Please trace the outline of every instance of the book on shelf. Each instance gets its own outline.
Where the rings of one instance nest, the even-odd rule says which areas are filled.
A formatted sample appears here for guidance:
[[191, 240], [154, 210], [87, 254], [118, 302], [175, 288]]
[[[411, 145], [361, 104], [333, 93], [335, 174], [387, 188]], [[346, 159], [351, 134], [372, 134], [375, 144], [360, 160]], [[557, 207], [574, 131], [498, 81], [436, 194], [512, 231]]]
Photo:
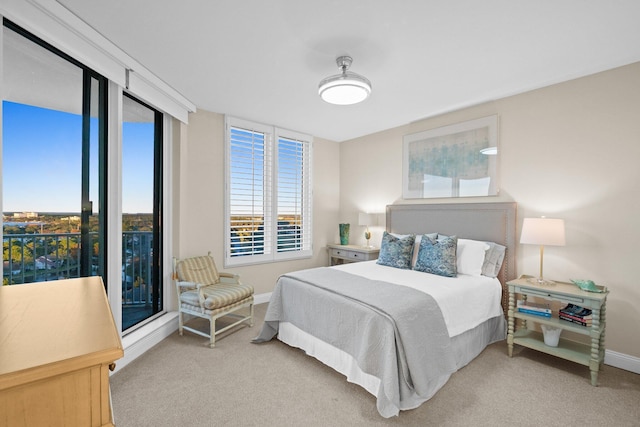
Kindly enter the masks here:
[[583, 319], [592, 319], [592, 310], [587, 308], [582, 307], [571, 303], [570, 302], [567, 306], [559, 310], [559, 314], [563, 314], [576, 317]]
[[566, 307], [560, 309], [558, 314], [560, 320], [571, 322], [577, 324], [584, 326], [592, 326], [593, 315], [591, 309], [586, 308], [573, 304], [569, 303]]
[[551, 317], [551, 313], [546, 313], [534, 310], [529, 310], [525, 308], [520, 308], [522, 307], [518, 308], [518, 312], [526, 314], [549, 318]]
[[545, 317], [551, 317], [552, 312], [548, 304], [537, 303], [528, 301], [518, 300], [517, 303], [517, 308], [518, 312], [540, 316]]
[[563, 314], [559, 314], [559, 319], [565, 321], [566, 321], [584, 326], [592, 326], [592, 321], [590, 320], [582, 320], [573, 316], [568, 316]]
[[584, 322], [591, 322], [593, 318], [593, 316], [592, 315], [584, 316], [578, 316], [566, 313], [566, 312], [559, 311], [558, 315], [561, 316], [565, 317], [570, 318]]

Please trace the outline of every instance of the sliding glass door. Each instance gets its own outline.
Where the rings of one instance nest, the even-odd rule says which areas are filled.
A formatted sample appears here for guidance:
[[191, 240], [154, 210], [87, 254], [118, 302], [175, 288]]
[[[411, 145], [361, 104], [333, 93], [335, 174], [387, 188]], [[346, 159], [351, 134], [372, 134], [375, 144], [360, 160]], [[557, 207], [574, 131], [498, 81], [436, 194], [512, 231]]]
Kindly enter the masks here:
[[[103, 278], [112, 303], [121, 302], [123, 332], [163, 311], [162, 239], [163, 113], [118, 89], [118, 96], [122, 96], [122, 135], [107, 135], [108, 126], [107, 105], [109, 82], [103, 77], [6, 20], [3, 27], [2, 80], [2, 137], [3, 285], [10, 285], [98, 275]], [[118, 247], [122, 247], [121, 277], [107, 278], [107, 271], [120, 276], [118, 263], [106, 257]], [[121, 197], [122, 211], [107, 210], [107, 194]], [[109, 233], [108, 227], [107, 212], [112, 212], [110, 221], [121, 221], [123, 235]], [[107, 147], [121, 149], [121, 168], [118, 158]], [[122, 182], [122, 188], [108, 190], [108, 183]], [[118, 159], [108, 165], [107, 158]], [[114, 250], [107, 251], [107, 244]]]
[[122, 227], [123, 233], [122, 272], [122, 328], [125, 330], [154, 315], [162, 310], [162, 275], [160, 270], [162, 249], [161, 221], [162, 187], [162, 114], [137, 99], [125, 94], [123, 101], [122, 152]]
[[106, 281], [105, 270], [106, 222], [103, 214], [105, 210], [106, 131], [105, 124], [106, 80], [6, 20], [3, 29], [2, 177], [3, 223], [3, 284], [16, 284], [99, 275]]

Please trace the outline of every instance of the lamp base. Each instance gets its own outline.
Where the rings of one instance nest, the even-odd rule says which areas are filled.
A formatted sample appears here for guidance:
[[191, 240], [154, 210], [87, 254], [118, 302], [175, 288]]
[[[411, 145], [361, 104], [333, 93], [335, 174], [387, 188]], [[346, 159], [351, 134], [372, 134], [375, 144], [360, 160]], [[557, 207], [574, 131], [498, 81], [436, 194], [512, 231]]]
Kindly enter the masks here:
[[556, 284], [554, 281], [541, 278], [532, 277], [528, 279], [528, 282], [542, 286], [552, 286]]

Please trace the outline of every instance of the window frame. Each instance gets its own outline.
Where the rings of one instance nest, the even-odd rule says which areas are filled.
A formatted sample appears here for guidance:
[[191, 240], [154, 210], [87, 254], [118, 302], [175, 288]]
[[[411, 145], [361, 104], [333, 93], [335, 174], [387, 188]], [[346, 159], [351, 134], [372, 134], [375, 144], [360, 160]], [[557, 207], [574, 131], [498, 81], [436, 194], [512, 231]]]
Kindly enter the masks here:
[[[109, 246], [109, 230], [107, 222], [108, 202], [108, 179], [106, 172], [109, 167], [107, 141], [110, 136], [107, 124], [109, 119], [108, 112], [108, 79], [68, 54], [57, 48], [47, 41], [38, 37], [6, 17], [2, 16], [2, 25], [0, 30], [4, 33], [5, 29], [14, 33], [61, 61], [76, 67], [81, 71], [81, 85], [82, 89], [79, 115], [81, 119], [81, 140], [80, 215], [81, 216], [80, 251], [79, 277], [101, 276], [105, 284], [105, 289], [109, 294], [109, 272], [107, 268], [107, 257]], [[91, 161], [90, 148], [92, 113], [96, 113], [97, 125], [97, 145], [98, 167], [96, 172], [98, 184], [97, 189], [97, 194], [90, 194], [91, 181], [90, 165]], [[89, 217], [94, 213], [91, 199], [97, 198], [97, 209], [99, 225], [98, 240], [100, 248], [97, 271], [92, 271], [92, 240], [89, 234]], [[5, 40], [3, 35], [0, 39], [1, 63], [5, 61], [4, 45]], [[4, 125], [4, 116], [0, 113], [0, 130]], [[4, 93], [0, 93], [0, 101], [4, 101]], [[94, 91], [92, 84], [94, 80], [97, 86]], [[0, 69], [1, 76], [5, 69]], [[0, 165], [0, 176], [3, 169]], [[98, 111], [91, 111], [94, 107]], [[5, 159], [0, 159], [1, 164]]]
[[[162, 221], [164, 208], [165, 187], [164, 183], [165, 167], [164, 153], [165, 137], [164, 125], [165, 121], [164, 114], [157, 109], [130, 93], [122, 91], [122, 110], [121, 131], [124, 132], [124, 124], [128, 122], [124, 121], [125, 109], [125, 98], [149, 110], [153, 116], [153, 195], [152, 208], [153, 224], [152, 239], [153, 243], [152, 248], [150, 279], [147, 285], [153, 288], [151, 299], [148, 303], [152, 313], [146, 317], [124, 328], [124, 320], [121, 316], [123, 334], [127, 334], [166, 312], [168, 291], [164, 285], [163, 272], [166, 263], [164, 230]], [[125, 141], [123, 132], [120, 139], [120, 149], [122, 158]], [[121, 225], [121, 235], [123, 229], [122, 220], [125, 213], [121, 207], [119, 214]], [[119, 167], [120, 174], [119, 179], [124, 181], [123, 168]], [[123, 197], [124, 193], [122, 186], [120, 186], [120, 196]], [[125, 259], [125, 254], [121, 252], [121, 259]]]
[[[164, 216], [164, 223], [161, 211], [167, 212], [172, 205], [171, 182], [171, 146], [174, 133], [172, 129], [173, 116], [144, 101], [133, 92], [121, 86], [92, 69], [79, 60], [60, 50], [45, 40], [40, 38], [4, 16], [0, 15], [3, 22], [3, 26], [81, 69], [85, 86], [93, 79], [99, 82], [100, 127], [106, 127], [100, 134], [99, 150], [104, 159], [100, 164], [100, 176], [104, 176], [99, 188], [100, 218], [101, 239], [100, 244], [104, 249], [100, 262], [101, 267], [97, 274], [102, 277], [116, 325], [121, 337], [142, 330], [147, 325], [158, 327], [156, 320], [168, 313], [168, 308], [175, 305], [175, 295], [171, 291], [172, 285], [167, 268], [171, 266], [171, 254], [163, 248], [170, 248], [172, 239], [170, 217]], [[155, 313], [126, 329], [122, 329], [122, 202], [121, 174], [122, 166], [122, 110], [124, 96], [131, 98], [154, 111], [155, 119], [155, 137], [162, 141], [156, 145], [154, 184], [161, 191], [154, 191], [154, 205], [159, 206], [154, 211], [154, 238], [158, 243], [158, 249], [153, 251], [154, 263], [154, 276], [158, 282], [158, 291], [153, 293], [153, 304], [158, 308]], [[87, 113], [91, 104], [84, 93], [83, 98], [83, 113]], [[2, 180], [3, 159], [0, 159], [0, 184]], [[3, 31], [0, 31], [0, 47], [4, 45]], [[4, 60], [4, 53], [0, 48], [0, 63]], [[2, 118], [2, 103], [0, 103], [0, 119]], [[4, 125], [0, 121], [0, 131]], [[0, 207], [3, 204], [0, 196]]]
[[[313, 138], [306, 134], [301, 133], [230, 116], [225, 116], [225, 186], [224, 195], [225, 205], [224, 240], [224, 266], [227, 267], [286, 261], [311, 257], [313, 253], [313, 241], [312, 164]], [[231, 172], [232, 168], [231, 149], [232, 142], [231, 133], [232, 128], [242, 129], [252, 132], [264, 134], [263, 187], [263, 205], [258, 210], [263, 209], [264, 252], [239, 256], [233, 255], [231, 246], [232, 240], [231, 232], [232, 228], [232, 181]], [[279, 148], [281, 138], [290, 143], [300, 142], [301, 146], [301, 162], [302, 174], [297, 184], [301, 186], [299, 205], [300, 225], [300, 249], [278, 251], [278, 220], [279, 160]]]

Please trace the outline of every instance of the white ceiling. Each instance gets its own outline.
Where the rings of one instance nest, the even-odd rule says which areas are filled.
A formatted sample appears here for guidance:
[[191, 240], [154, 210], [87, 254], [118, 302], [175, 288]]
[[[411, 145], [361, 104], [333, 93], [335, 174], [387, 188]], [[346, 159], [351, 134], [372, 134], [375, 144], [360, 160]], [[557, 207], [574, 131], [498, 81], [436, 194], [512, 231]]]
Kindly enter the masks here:
[[[57, 0], [63, 5], [202, 109], [271, 124], [339, 142], [416, 121], [420, 119], [635, 62], [640, 61], [640, 1], [636, 0], [293, 0], [180, 0]], [[338, 72], [335, 57], [345, 54], [354, 57], [351, 71], [364, 75], [373, 83], [372, 97], [359, 105], [337, 106], [324, 103], [316, 94], [319, 80]]]

